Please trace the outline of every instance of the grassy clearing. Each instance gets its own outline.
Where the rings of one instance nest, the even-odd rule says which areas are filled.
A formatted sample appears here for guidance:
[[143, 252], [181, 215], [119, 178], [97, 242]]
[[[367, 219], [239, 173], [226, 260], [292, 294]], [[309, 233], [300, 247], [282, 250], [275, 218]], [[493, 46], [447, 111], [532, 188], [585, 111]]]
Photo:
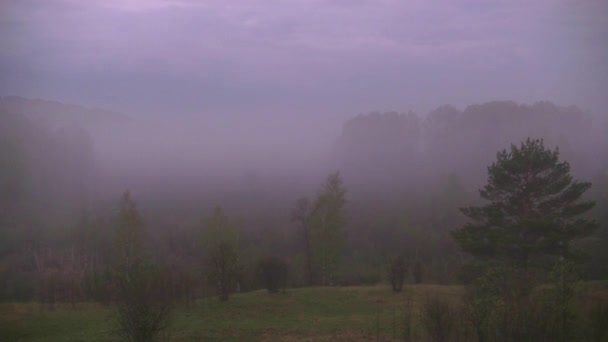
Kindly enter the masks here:
[[[402, 294], [393, 294], [388, 287], [307, 288], [290, 290], [283, 294], [269, 294], [265, 291], [257, 291], [233, 296], [228, 303], [221, 303], [215, 298], [202, 299], [190, 308], [180, 307], [174, 314], [170, 339], [177, 341], [220, 340], [248, 341], [281, 340], [294, 341], [343, 339], [348, 340], [366, 340], [379, 334], [385, 336], [399, 335], [402, 310], [407, 294], [411, 294], [414, 305], [420, 303], [426, 293], [436, 293], [456, 299], [463, 290], [459, 287], [435, 286], [408, 286]], [[53, 311], [43, 311], [39, 304], [1, 304], [0, 309], [0, 340], [23, 341], [112, 341], [111, 309], [95, 304], [78, 304], [75, 309], [69, 305], [61, 305]]]
[[[455, 304], [459, 302], [464, 289], [458, 286], [420, 285], [405, 287], [403, 294], [393, 294], [387, 286], [331, 288], [308, 288], [288, 290], [286, 294], [269, 294], [265, 291], [257, 291], [233, 296], [228, 303], [220, 303], [215, 297], [201, 300], [189, 308], [179, 307], [175, 313], [169, 338], [173, 341], [337, 341], [359, 341], [375, 340], [378, 335], [383, 340], [398, 340], [403, 330], [403, 314], [409, 295], [411, 299], [410, 311], [417, 315], [421, 304], [425, 301], [428, 295], [436, 295]], [[0, 341], [112, 341], [111, 309], [95, 304], [61, 305], [53, 311], [41, 310], [40, 304], [0, 304]], [[607, 297], [608, 290], [604, 284], [592, 284], [589, 293], [594, 298]], [[412, 337], [422, 337], [422, 332], [414, 317]]]

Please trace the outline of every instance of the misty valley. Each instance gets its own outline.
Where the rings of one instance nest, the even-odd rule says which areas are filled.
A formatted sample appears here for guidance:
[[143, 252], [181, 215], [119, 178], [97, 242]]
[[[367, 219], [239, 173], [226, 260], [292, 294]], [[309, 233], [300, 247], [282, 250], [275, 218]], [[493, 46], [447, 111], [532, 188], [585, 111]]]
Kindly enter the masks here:
[[150, 342], [179, 341], [392, 341], [431, 342], [608, 341], [608, 0], [521, 0], [279, 0], [0, 0], [0, 342], [109, 341]]
[[0, 98], [0, 341], [217, 341], [608, 341], [608, 121], [596, 113], [548, 102], [522, 104], [511, 101], [495, 101], [468, 105], [462, 109], [446, 104], [426, 113], [371, 112], [337, 119], [291, 117], [278, 120], [240, 117], [174, 115], [150, 118], [47, 100], [9, 96]]

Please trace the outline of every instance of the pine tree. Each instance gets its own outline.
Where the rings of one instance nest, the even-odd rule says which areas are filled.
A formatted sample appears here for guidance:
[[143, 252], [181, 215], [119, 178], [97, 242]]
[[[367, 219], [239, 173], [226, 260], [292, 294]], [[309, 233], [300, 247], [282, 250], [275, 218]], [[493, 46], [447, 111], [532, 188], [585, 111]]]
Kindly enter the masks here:
[[518, 147], [512, 144], [510, 151], [504, 150], [497, 153], [497, 160], [488, 167], [488, 183], [480, 192], [480, 196], [489, 203], [482, 206], [460, 209], [471, 221], [452, 233], [453, 237], [459, 242], [463, 250], [482, 260], [491, 259], [505, 261], [514, 266], [526, 267], [538, 257], [550, 255], [566, 258], [571, 257], [570, 245], [573, 240], [588, 236], [597, 228], [597, 224], [583, 215], [594, 206], [595, 202], [582, 200], [583, 194], [591, 187], [591, 183], [572, 180], [569, 162], [559, 161], [559, 150], [546, 149], [542, 140], [528, 139]]

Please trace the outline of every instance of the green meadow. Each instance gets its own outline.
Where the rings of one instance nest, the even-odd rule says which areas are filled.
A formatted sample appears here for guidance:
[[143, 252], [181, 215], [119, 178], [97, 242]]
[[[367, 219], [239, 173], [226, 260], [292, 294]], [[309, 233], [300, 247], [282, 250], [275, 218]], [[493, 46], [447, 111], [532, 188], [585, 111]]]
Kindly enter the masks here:
[[[215, 298], [200, 299], [188, 307], [181, 305], [176, 306], [166, 339], [172, 341], [391, 341], [403, 340], [409, 326], [410, 340], [426, 340], [425, 330], [421, 323], [421, 308], [429, 297], [440, 298], [455, 309], [460, 308], [464, 289], [460, 286], [424, 285], [405, 286], [403, 292], [395, 294], [386, 286], [350, 287], [325, 287], [290, 289], [284, 293], [270, 294], [264, 290], [233, 295], [227, 303], [221, 303]], [[6, 303], [0, 305], [0, 341], [114, 341], [112, 308], [93, 303], [59, 304], [52, 310], [35, 303]], [[579, 304], [583, 306], [608, 299], [608, 285], [604, 283], [587, 283], [579, 298]], [[467, 331], [460, 331], [460, 336], [466, 336]], [[459, 329], [466, 324], [457, 324]], [[457, 319], [466, 319], [458, 315]]]

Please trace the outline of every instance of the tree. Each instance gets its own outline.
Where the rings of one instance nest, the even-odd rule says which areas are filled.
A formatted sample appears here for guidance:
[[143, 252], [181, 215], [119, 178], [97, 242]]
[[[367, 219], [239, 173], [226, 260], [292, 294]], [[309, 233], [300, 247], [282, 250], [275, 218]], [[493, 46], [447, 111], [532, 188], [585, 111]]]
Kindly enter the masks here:
[[593, 196], [597, 201], [597, 205], [594, 209], [594, 216], [598, 222], [600, 227], [595, 233], [594, 239], [577, 247], [589, 251], [589, 256], [585, 266], [584, 273], [587, 278], [596, 279], [605, 279], [608, 275], [608, 249], [605, 248], [608, 246], [608, 167], [605, 167], [600, 174], [595, 177]]
[[300, 224], [302, 236], [304, 241], [304, 245], [306, 264], [306, 269], [308, 280], [308, 285], [313, 286], [315, 277], [313, 267], [311, 238], [311, 227], [310, 222], [311, 206], [308, 198], [301, 198], [297, 200], [291, 216], [291, 220]]
[[581, 200], [582, 195], [591, 187], [591, 183], [572, 180], [569, 162], [559, 161], [559, 150], [546, 149], [542, 140], [528, 139], [519, 146], [512, 145], [510, 151], [503, 150], [497, 154], [497, 160], [488, 167], [488, 183], [480, 192], [480, 196], [489, 203], [482, 206], [460, 209], [472, 221], [453, 232], [453, 236], [465, 251], [482, 260], [492, 259], [504, 261], [513, 266], [527, 267], [532, 261], [541, 256], [551, 255], [566, 258], [571, 256], [569, 246], [572, 241], [590, 235], [597, 227], [597, 223], [582, 216], [594, 206], [594, 202]]
[[115, 219], [115, 248], [114, 275], [118, 321], [118, 335], [126, 341], [141, 342], [155, 341], [160, 338], [160, 334], [168, 328], [171, 306], [171, 302], [161, 273], [153, 262], [146, 257], [145, 246], [145, 234], [143, 222], [137, 210], [135, 203], [131, 198], [129, 192], [125, 192], [121, 199], [118, 213]]
[[311, 243], [314, 263], [318, 270], [322, 285], [332, 285], [332, 280], [334, 273], [339, 266], [344, 245], [344, 233], [342, 229], [344, 223], [343, 210], [346, 203], [346, 190], [342, 184], [342, 180], [339, 171], [329, 175], [320, 194], [317, 197], [310, 215]]
[[235, 289], [238, 272], [238, 234], [236, 230], [225, 215], [220, 207], [216, 207], [211, 216], [206, 222], [204, 226], [204, 236], [203, 245], [206, 256], [206, 262], [209, 279], [216, 285], [220, 300], [226, 302], [229, 298], [229, 294]]
[[[535, 277], [540, 269], [531, 268], [541, 266], [541, 262], [559, 258], [558, 267], [573, 256], [569, 247], [573, 240], [587, 236], [593, 232], [598, 225], [584, 216], [596, 203], [581, 199], [585, 192], [591, 187], [591, 183], [575, 181], [571, 175], [569, 162], [559, 161], [559, 150], [546, 149], [542, 140], [528, 139], [519, 146], [511, 145], [510, 151], [504, 150], [497, 153], [497, 160], [488, 167], [488, 183], [480, 192], [481, 198], [488, 202], [481, 206], [465, 208], [461, 210], [471, 221], [452, 234], [464, 251], [470, 253], [480, 261], [468, 289], [467, 303], [480, 341], [497, 334], [506, 340], [534, 339], [539, 340], [557, 340], [556, 332], [566, 337], [571, 326], [570, 296], [571, 280], [563, 277], [556, 287], [556, 296], [543, 298], [542, 292], [532, 291], [540, 282]], [[555, 318], [559, 318], [559, 326], [552, 325]], [[566, 275], [562, 266], [561, 274]]]

